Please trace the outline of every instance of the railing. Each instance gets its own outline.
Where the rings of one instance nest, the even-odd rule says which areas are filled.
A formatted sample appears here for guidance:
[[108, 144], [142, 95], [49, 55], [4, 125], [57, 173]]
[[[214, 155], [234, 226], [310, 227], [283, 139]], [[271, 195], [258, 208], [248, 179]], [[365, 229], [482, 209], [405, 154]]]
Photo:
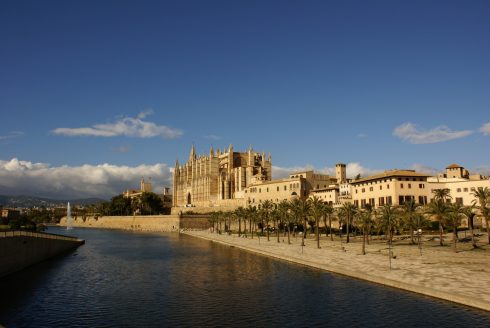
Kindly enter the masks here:
[[17, 237], [21, 236], [30, 237], [61, 240], [76, 241], [82, 241], [82, 240], [76, 237], [67, 236], [47, 233], [42, 232], [38, 232], [19, 230], [8, 230], [4, 231], [0, 231], [0, 238]]

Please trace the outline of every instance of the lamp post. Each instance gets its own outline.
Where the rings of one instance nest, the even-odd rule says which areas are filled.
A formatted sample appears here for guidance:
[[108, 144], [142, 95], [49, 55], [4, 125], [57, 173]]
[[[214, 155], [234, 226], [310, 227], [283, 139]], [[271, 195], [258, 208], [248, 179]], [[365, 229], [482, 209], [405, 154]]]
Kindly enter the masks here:
[[422, 229], [419, 228], [418, 231], [418, 240], [420, 255], [422, 255], [422, 251], [421, 242]]

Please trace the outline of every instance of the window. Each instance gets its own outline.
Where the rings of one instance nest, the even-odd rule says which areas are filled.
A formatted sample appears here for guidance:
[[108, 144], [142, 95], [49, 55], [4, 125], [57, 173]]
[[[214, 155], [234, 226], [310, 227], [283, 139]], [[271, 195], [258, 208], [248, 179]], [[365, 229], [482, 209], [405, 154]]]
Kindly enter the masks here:
[[425, 187], [424, 184], [419, 184], [419, 188], [422, 189]]
[[284, 185], [284, 191], [288, 190], [287, 189], [287, 185]]
[[259, 193], [261, 193], [261, 188], [259, 188]]
[[373, 187], [370, 187], [370, 191], [373, 191]]
[[471, 191], [475, 191], [475, 187], [471, 187]]
[[455, 200], [456, 203], [459, 204], [463, 205], [463, 198], [461, 197], [456, 197]]
[[405, 202], [405, 197], [403, 196], [399, 196], [399, 205], [403, 205]]
[[423, 205], [427, 204], [427, 196], [420, 196], [418, 197], [419, 201], [419, 204]]
[[411, 188], [411, 184], [409, 182], [408, 187], [410, 190]]
[[317, 183], [316, 188], [317, 189], [319, 189], [319, 185]]
[[362, 188], [362, 193], [366, 192], [365, 191], [365, 188]]
[[461, 192], [461, 188], [457, 188], [457, 192]]
[[401, 182], [400, 186], [403, 190], [404, 187], [403, 182], [402, 184]]
[[355, 191], [356, 195], [358, 192], [357, 188]]
[[269, 188], [267, 186], [266, 192], [269, 192]]
[[357, 207], [359, 207], [359, 201], [358, 200], [354, 200], [354, 205]]
[[279, 191], [279, 186], [277, 186], [277, 191]]
[[381, 184], [379, 189], [382, 190], [383, 189], [382, 186]]
[[363, 199], [361, 201], [361, 206], [363, 209], [366, 205], [366, 201], [367, 200]]
[[392, 205], [392, 197], [391, 196], [387, 196], [386, 199], [386, 204], [388, 205]]
[[388, 189], [390, 189], [390, 185], [388, 183], [387, 188]]
[[464, 192], [468, 192], [468, 188], [464, 188], [463, 190]]
[[384, 197], [379, 197], [378, 204], [379, 202], [379, 206], [381, 206], [385, 205], [385, 201]]
[[375, 205], [375, 199], [374, 198], [370, 198], [369, 200], [369, 204], [374, 207]]

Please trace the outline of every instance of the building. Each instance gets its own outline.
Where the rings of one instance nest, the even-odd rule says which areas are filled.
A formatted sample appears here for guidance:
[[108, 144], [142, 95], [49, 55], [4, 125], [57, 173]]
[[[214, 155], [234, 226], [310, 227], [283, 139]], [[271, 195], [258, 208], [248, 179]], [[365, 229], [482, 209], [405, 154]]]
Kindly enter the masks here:
[[252, 185], [272, 181], [272, 165], [270, 153], [266, 159], [265, 153], [254, 152], [251, 146], [246, 152], [235, 152], [231, 144], [227, 150], [215, 150], [211, 147], [208, 156], [197, 156], [193, 145], [191, 149], [188, 161], [181, 166], [177, 159], [173, 174], [173, 207], [208, 207], [222, 206], [235, 207], [243, 205], [247, 188]]
[[143, 177], [140, 182], [140, 188], [139, 190], [133, 189], [134, 190], [129, 190], [129, 189], [122, 193], [124, 198], [129, 198], [132, 200], [141, 197], [144, 192], [152, 192], [152, 185], [151, 181], [145, 181]]
[[427, 204], [429, 189], [427, 179], [430, 175], [416, 172], [413, 170], [390, 170], [379, 174], [373, 175], [369, 177], [351, 181], [351, 195], [353, 204], [358, 207], [363, 207], [369, 204], [374, 207], [386, 205], [402, 205], [406, 202], [412, 199], [419, 204]]
[[477, 174], [470, 175], [469, 171], [457, 164], [451, 164], [446, 168], [446, 172], [433, 177], [428, 178], [428, 182], [430, 193], [428, 198], [432, 200], [434, 196], [433, 190], [438, 189], [449, 189], [451, 198], [449, 201], [459, 203], [467, 206], [472, 204], [478, 200], [471, 194], [479, 187], [485, 188], [486, 187], [490, 189], [490, 178]]

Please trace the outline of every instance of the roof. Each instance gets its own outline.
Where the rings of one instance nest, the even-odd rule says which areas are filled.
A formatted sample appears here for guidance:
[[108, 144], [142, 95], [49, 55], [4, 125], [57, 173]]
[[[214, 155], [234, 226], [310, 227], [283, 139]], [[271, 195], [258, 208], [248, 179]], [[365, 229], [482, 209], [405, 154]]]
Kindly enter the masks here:
[[448, 169], [459, 168], [463, 168], [459, 165], [454, 163], [450, 165], [446, 168]]
[[427, 177], [431, 176], [430, 174], [418, 173], [412, 170], [389, 170], [391, 171], [386, 171], [382, 173], [374, 175], [364, 178], [356, 180], [351, 181], [351, 184], [355, 184], [364, 182], [369, 181], [383, 179], [393, 177]]

